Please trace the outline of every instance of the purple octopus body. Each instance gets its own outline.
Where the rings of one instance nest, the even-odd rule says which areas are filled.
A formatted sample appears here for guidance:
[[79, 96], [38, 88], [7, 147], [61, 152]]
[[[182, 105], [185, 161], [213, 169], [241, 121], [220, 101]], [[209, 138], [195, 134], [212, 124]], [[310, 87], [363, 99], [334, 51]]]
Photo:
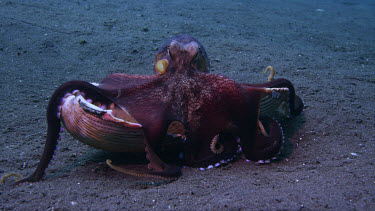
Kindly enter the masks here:
[[[141, 129], [147, 159], [150, 161], [148, 175], [154, 175], [169, 178], [175, 178], [181, 176], [181, 166], [165, 160], [165, 155], [160, 147], [168, 134], [168, 129], [173, 122], [178, 122], [183, 125], [185, 133], [181, 142], [182, 148], [180, 155], [183, 161], [183, 165], [198, 167], [215, 163], [223, 158], [223, 153], [220, 147], [224, 147], [225, 154], [236, 153], [238, 143], [246, 159], [256, 161], [269, 159], [277, 155], [282, 144], [283, 135], [279, 124], [272, 118], [260, 115], [262, 98], [276, 92], [288, 91], [288, 103], [291, 115], [297, 115], [302, 111], [303, 105], [301, 99], [296, 96], [292, 83], [285, 79], [278, 79], [264, 84], [242, 84], [222, 75], [208, 73], [209, 65], [206, 53], [202, 45], [195, 39], [187, 35], [179, 35], [166, 42], [158, 52], [155, 59], [154, 75], [144, 75], [114, 74], [108, 76], [98, 84], [93, 84], [83, 81], [70, 81], [60, 86], [54, 93], [48, 105], [47, 114], [48, 127], [46, 143], [39, 165], [33, 174], [18, 183], [40, 181], [54, 153], [58, 139], [62, 121], [70, 133], [66, 118], [62, 118], [62, 105], [73, 95], [77, 93], [85, 93], [80, 103], [89, 98], [89, 102], [100, 102], [95, 108], [102, 108], [95, 111], [95, 118], [107, 119], [132, 129]], [[109, 111], [115, 107], [130, 116], [132, 120], [120, 120], [112, 115]], [[213, 150], [213, 142], [218, 145], [217, 150]]]

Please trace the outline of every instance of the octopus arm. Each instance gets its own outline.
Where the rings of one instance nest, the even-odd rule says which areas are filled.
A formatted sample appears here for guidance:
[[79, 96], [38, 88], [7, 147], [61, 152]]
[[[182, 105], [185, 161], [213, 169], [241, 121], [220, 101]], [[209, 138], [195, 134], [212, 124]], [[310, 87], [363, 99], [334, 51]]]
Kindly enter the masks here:
[[26, 182], [36, 182], [42, 180], [44, 173], [50, 162], [53, 156], [56, 149], [58, 139], [61, 128], [61, 122], [58, 116], [58, 108], [65, 94], [74, 90], [81, 90], [87, 92], [85, 93], [93, 92], [97, 93], [99, 91], [98, 88], [90, 83], [83, 81], [70, 81], [57, 88], [50, 99], [47, 109], [47, 135], [44, 149], [36, 170], [30, 176], [16, 182], [15, 185], [20, 184]]
[[[165, 137], [168, 127], [171, 122], [169, 119], [174, 119], [176, 118], [173, 112], [168, 112], [168, 105], [163, 102], [164, 93], [161, 81], [157, 76], [147, 77], [143, 77], [138, 80], [131, 80], [136, 86], [131, 85], [127, 86], [124, 82], [129, 79], [127, 75], [118, 74], [116, 77], [105, 79], [103, 84], [111, 84], [99, 87], [103, 88], [102, 92], [109, 96], [111, 100], [128, 113], [138, 122], [142, 125], [144, 136], [145, 149], [146, 153], [146, 157], [150, 162], [149, 167], [150, 171], [142, 173], [144, 175], [154, 175], [167, 178], [175, 178], [181, 175], [181, 172], [179, 167], [165, 163], [156, 152], [157, 152], [161, 142]], [[166, 114], [168, 114], [169, 118], [166, 118]], [[119, 84], [119, 80], [123, 82]]]

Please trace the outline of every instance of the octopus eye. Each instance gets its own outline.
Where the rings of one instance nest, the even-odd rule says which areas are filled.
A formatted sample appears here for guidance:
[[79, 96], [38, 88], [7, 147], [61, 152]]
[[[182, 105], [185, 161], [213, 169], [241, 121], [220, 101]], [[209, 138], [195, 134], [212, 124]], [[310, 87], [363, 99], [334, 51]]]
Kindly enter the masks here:
[[161, 74], [165, 74], [167, 68], [169, 64], [168, 60], [166, 59], [161, 59], [163, 60], [159, 60], [155, 65], [155, 69]]

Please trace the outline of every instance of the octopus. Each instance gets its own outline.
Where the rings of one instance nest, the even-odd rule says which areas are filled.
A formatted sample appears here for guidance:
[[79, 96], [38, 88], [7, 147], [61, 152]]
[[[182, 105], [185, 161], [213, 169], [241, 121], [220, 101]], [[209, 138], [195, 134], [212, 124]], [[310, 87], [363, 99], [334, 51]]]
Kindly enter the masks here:
[[115, 165], [108, 159], [107, 162], [111, 167], [132, 175], [165, 178], [178, 178], [182, 175], [181, 166], [208, 167], [240, 152], [247, 160], [258, 161], [267, 161], [278, 155], [283, 142], [283, 132], [278, 122], [272, 118], [272, 113], [281, 108], [288, 116], [299, 115], [303, 109], [303, 102], [295, 93], [294, 87], [288, 79], [277, 79], [261, 84], [253, 84], [239, 83], [225, 76], [210, 73], [210, 66], [206, 51], [198, 40], [188, 35], [177, 35], [166, 42], [155, 55], [154, 75], [135, 75], [119, 73], [111, 74], [98, 83], [92, 83], [78, 80], [66, 82], [57, 88], [50, 99], [47, 109], [47, 136], [44, 149], [37, 167], [33, 174], [17, 183], [42, 181], [46, 169], [54, 154], [63, 127], [76, 139], [93, 147], [114, 152], [144, 152], [149, 163], [147, 172], [134, 172]]

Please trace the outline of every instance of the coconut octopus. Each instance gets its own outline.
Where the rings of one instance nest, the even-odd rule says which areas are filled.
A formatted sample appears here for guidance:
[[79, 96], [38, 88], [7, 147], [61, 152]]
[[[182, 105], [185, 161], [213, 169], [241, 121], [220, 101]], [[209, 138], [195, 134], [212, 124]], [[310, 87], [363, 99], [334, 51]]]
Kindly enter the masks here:
[[44, 173], [54, 154], [62, 125], [76, 139], [95, 148], [116, 152], [146, 152], [146, 157], [149, 162], [147, 172], [136, 172], [120, 168], [106, 161], [111, 167], [133, 175], [166, 178], [177, 178], [182, 175], [181, 166], [207, 167], [223, 160], [227, 156], [242, 153], [245, 158], [252, 161], [269, 160], [277, 155], [283, 143], [283, 132], [277, 121], [272, 118], [272, 112], [283, 107], [288, 115], [299, 115], [303, 108], [303, 102], [296, 94], [292, 83], [285, 79], [277, 79], [261, 84], [247, 84], [239, 83], [225, 76], [209, 73], [209, 61], [205, 50], [199, 41], [188, 35], [178, 35], [168, 40], [156, 54], [153, 75], [134, 75], [118, 73], [110, 75], [97, 84], [83, 81], [69, 81], [57, 88], [50, 99], [47, 110], [47, 119], [48, 125], [46, 143], [39, 163], [34, 173], [30, 176], [17, 182], [17, 183], [42, 181]]

